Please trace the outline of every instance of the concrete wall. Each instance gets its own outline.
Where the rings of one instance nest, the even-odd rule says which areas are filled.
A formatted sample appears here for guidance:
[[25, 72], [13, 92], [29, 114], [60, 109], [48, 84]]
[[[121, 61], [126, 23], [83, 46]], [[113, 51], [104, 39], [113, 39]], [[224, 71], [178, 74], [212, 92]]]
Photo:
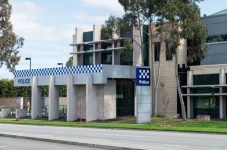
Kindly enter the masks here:
[[108, 82], [105, 86], [104, 84], [104, 118], [102, 119], [112, 119], [116, 118], [116, 81], [114, 80], [108, 80]]
[[86, 86], [84, 85], [80, 85], [82, 86], [76, 86], [77, 96], [76, 98], [77, 102], [77, 112], [78, 110], [77, 114], [77, 118], [81, 119], [85, 119], [86, 117]]
[[[159, 63], [160, 61], [160, 76], [158, 92], [158, 102], [157, 115], [159, 116], [163, 116], [163, 109], [164, 105], [163, 101], [169, 101], [167, 112], [168, 115], [176, 115], [177, 113], [177, 92], [176, 75], [175, 56], [172, 57], [172, 60], [166, 60], [166, 44], [164, 41], [161, 45], [160, 60], [155, 62], [154, 67], [155, 65], [155, 79], [157, 82], [158, 78], [158, 71]], [[177, 50], [178, 63], [181, 67], [183, 64], [187, 64], [187, 45], [186, 40], [182, 39], [180, 41], [180, 45]], [[155, 110], [154, 92], [152, 98], [153, 99], [152, 104], [152, 114], [154, 114]], [[155, 38], [154, 37], [153, 42], [160, 42], [160, 38], [159, 36]], [[163, 33], [164, 38], [167, 40], [168, 38], [168, 34]], [[154, 31], [154, 27], [150, 27], [153, 29], [153, 33]], [[161, 84], [165, 85], [162, 88]], [[168, 28], [168, 25], [164, 27]], [[149, 59], [151, 59], [152, 55]]]
[[191, 66], [190, 68], [193, 74], [193, 75], [202, 74], [212, 74], [219, 73], [220, 69], [224, 69], [226, 73], [227, 71], [227, 64], [222, 64], [218, 65], [209, 65], [195, 66]]

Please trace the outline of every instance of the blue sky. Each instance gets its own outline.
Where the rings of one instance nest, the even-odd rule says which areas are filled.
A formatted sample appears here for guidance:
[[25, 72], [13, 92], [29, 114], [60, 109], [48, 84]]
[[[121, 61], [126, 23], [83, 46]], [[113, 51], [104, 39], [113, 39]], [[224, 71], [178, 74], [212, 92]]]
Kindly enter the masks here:
[[[116, 0], [47, 0], [9, 0], [12, 5], [13, 9], [11, 20], [13, 24], [15, 32], [19, 35], [25, 37], [25, 43], [23, 47], [20, 51], [21, 60], [19, 64], [16, 68], [18, 70], [25, 69], [29, 69], [29, 62], [24, 60], [26, 56], [32, 58], [32, 68], [56, 67], [59, 62], [65, 63], [70, 56], [69, 52], [72, 52], [72, 48], [68, 45], [72, 43], [72, 36], [74, 32], [75, 27], [82, 27], [88, 30], [92, 29], [92, 24], [97, 24], [101, 25], [110, 14], [120, 16], [123, 14], [123, 10]], [[205, 14], [209, 15], [227, 8], [227, 0], [206, 0], [200, 3], [199, 5], [201, 9], [201, 14]], [[4, 66], [0, 70], [0, 78], [13, 78], [12, 73], [9, 73]]]

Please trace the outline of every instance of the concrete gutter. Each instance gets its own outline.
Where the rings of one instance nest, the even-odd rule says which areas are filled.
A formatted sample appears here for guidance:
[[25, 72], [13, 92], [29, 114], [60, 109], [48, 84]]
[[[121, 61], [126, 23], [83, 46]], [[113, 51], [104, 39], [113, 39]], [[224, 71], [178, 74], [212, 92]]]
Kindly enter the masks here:
[[13, 134], [9, 133], [0, 133], [0, 136], [3, 137], [15, 138], [31, 140], [38, 141], [54, 143], [63, 144], [79, 146], [86, 147], [102, 149], [109, 150], [144, 150], [142, 149], [133, 148], [123, 147], [114, 146], [104, 145], [88, 143], [79, 142], [63, 140], [51, 138], [47, 138], [28, 135], [24, 134], [24, 135]]

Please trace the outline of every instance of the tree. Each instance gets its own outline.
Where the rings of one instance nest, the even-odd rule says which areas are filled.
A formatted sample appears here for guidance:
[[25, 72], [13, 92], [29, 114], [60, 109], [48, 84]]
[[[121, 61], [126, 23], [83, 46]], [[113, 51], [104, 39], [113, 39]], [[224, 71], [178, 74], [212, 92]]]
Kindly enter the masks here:
[[[119, 0], [119, 2], [123, 7], [125, 11], [125, 17], [127, 17], [132, 23], [135, 29], [139, 31], [138, 37], [140, 42], [136, 44], [140, 47], [141, 51], [141, 55], [144, 48], [143, 37], [143, 33], [142, 29], [144, 24], [148, 24], [149, 26], [149, 32], [144, 34], [148, 35], [149, 47], [149, 52], [150, 58], [151, 58], [149, 63], [152, 71], [152, 82], [151, 80], [152, 86], [151, 93], [152, 93], [154, 100], [154, 107], [155, 109], [154, 114], [156, 117], [157, 113], [157, 98], [158, 90], [160, 75], [161, 62], [159, 60], [158, 71], [158, 75], [156, 78], [156, 71], [154, 61], [154, 51], [153, 44], [154, 46], [153, 38], [157, 37], [155, 27], [151, 27], [155, 21], [156, 16], [157, 18], [157, 12], [159, 8], [160, 2], [160, 0], [132, 0], [134, 1], [128, 0]], [[135, 62], [134, 65], [139, 65], [143, 65], [143, 62], [140, 64], [137, 62]], [[162, 42], [162, 37], [160, 37], [160, 41]], [[143, 60], [143, 54], [141, 59]]]
[[[142, 37], [141, 28], [144, 23], [149, 23], [150, 26], [153, 23], [155, 23], [157, 28], [154, 32], [152, 28], [148, 34], [150, 43], [150, 55], [151, 61], [150, 63], [153, 74], [152, 80], [154, 92], [153, 94], [155, 98], [155, 116], [157, 112], [157, 94], [159, 82], [160, 72], [160, 60], [159, 62], [158, 73], [158, 77], [156, 81], [155, 72], [154, 60], [153, 51], [153, 38], [154, 34], [152, 33], [157, 31], [160, 37], [160, 41], [163, 40], [163, 33], [169, 35], [168, 39], [171, 44], [171, 47], [166, 54], [175, 55], [175, 71], [177, 84], [177, 88], [180, 99], [182, 112], [182, 118], [186, 119], [185, 107], [182, 95], [178, 74], [178, 64], [177, 49], [180, 45], [180, 39], [187, 39], [188, 43], [188, 54], [189, 52], [188, 61], [190, 64], [196, 61], [200, 61], [204, 56], [206, 50], [202, 43], [206, 40], [207, 32], [206, 27], [202, 23], [200, 19], [200, 11], [198, 7], [195, 2], [199, 2], [203, 0], [160, 0], [133, 0], [135, 1], [127, 0], [119, 0], [119, 3], [123, 6], [125, 11], [125, 15], [133, 20], [133, 25], [137, 27], [140, 31], [140, 37]], [[143, 43], [141, 41], [141, 51], [143, 47]]]
[[169, 40], [171, 41], [172, 45], [172, 46], [169, 53], [173, 54], [175, 57], [175, 73], [177, 84], [177, 89], [180, 100], [181, 105], [182, 117], [185, 121], [186, 117], [186, 113], [185, 106], [182, 95], [178, 73], [178, 53], [177, 48], [181, 45], [180, 40], [183, 39], [187, 39], [188, 43], [187, 42], [188, 48], [188, 54], [189, 52], [188, 61], [190, 63], [192, 63], [196, 61], [200, 61], [204, 56], [206, 50], [207, 49], [203, 46], [207, 36], [207, 30], [206, 28], [201, 21], [200, 16], [200, 10], [196, 3], [194, 2], [199, 2], [202, 0], [194, 0], [193, 2], [190, 0], [170, 0], [166, 1], [163, 1], [161, 6], [158, 12], [159, 20], [161, 22], [168, 22], [171, 28], [170, 27], [169, 34]]
[[0, 0], [0, 68], [4, 63], [10, 71], [13, 71], [18, 63], [20, 59], [20, 58], [18, 55], [19, 51], [17, 50], [22, 47], [24, 39], [22, 37], [18, 37], [13, 31], [13, 29], [12, 25], [10, 21], [11, 12], [12, 8], [8, 1], [9, 0]]
[[69, 66], [73, 66], [73, 56], [71, 56], [66, 63], [67, 68]]

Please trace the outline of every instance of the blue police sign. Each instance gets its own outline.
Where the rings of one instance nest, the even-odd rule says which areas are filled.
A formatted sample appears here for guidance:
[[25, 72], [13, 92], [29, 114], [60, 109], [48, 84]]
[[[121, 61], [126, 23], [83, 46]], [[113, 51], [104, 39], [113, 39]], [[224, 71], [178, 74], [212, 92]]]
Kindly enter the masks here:
[[136, 86], [150, 86], [150, 68], [136, 68]]
[[18, 79], [18, 85], [30, 84], [30, 79]]

